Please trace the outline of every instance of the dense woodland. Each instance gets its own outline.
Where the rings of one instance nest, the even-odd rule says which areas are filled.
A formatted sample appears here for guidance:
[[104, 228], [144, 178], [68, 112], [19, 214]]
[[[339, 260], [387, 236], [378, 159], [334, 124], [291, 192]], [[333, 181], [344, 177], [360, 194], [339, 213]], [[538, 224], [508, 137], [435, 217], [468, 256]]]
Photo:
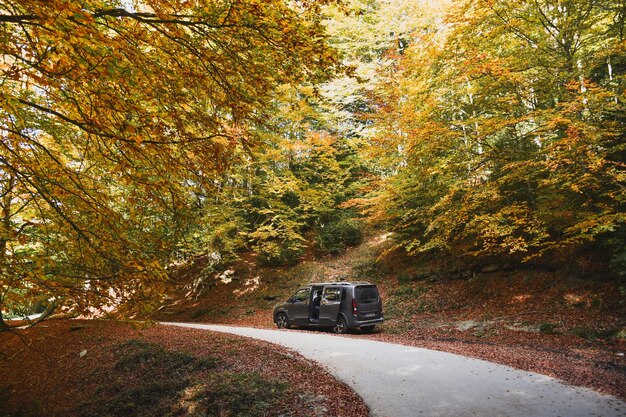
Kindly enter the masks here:
[[84, 0], [78, 1], [0, 0], [0, 327], [5, 325], [2, 315], [24, 313], [37, 308], [78, 313], [121, 303], [139, 314], [156, 306], [171, 265], [201, 256], [210, 259], [210, 268], [222, 268], [247, 250], [256, 253], [258, 262], [267, 265], [295, 264], [306, 251], [333, 255], [360, 241], [366, 226], [391, 230], [396, 250], [419, 259], [443, 259], [470, 267], [495, 260], [518, 265], [537, 264], [599, 269], [616, 279], [626, 274], [626, 0], [351, 0], [341, 1], [225, 0]]

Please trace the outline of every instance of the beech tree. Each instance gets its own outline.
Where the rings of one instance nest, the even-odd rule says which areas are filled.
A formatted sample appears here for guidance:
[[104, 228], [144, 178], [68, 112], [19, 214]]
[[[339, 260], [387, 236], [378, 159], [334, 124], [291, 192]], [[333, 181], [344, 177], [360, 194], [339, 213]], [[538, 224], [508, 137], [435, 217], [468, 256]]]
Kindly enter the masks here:
[[197, 215], [193, 206], [210, 198], [225, 171], [255, 142], [248, 127], [266, 121], [267, 105], [279, 85], [291, 82], [321, 82], [340, 67], [336, 54], [327, 47], [319, 7], [326, 2], [246, 1], [56, 1], [0, 1], [0, 196], [2, 212], [0, 235], [0, 309], [5, 312], [34, 301], [79, 312], [127, 298], [135, 310], [147, 305], [165, 277], [163, 267]]
[[327, 109], [325, 102], [310, 85], [285, 85], [272, 104], [273, 112], [266, 125], [257, 127], [254, 134], [259, 141], [220, 182], [219, 193], [213, 201], [208, 201], [199, 210], [206, 214], [194, 233], [197, 237], [196, 248], [205, 248], [219, 258], [219, 264], [210, 265], [205, 274], [229, 263], [237, 257], [237, 253], [246, 250], [255, 252], [258, 262], [268, 265], [295, 264], [307, 248], [322, 253], [338, 253], [360, 241], [361, 233], [359, 217], [355, 210], [342, 208], [344, 202], [358, 195], [364, 171], [357, 151], [337, 129], [337, 115]]
[[596, 249], [598, 253], [612, 254], [614, 266], [624, 271], [624, 231], [626, 195], [624, 185], [624, 73], [623, 2], [581, 1], [471, 0], [457, 3], [446, 24], [416, 33], [416, 40], [398, 60], [397, 70], [379, 90], [380, 140], [391, 144], [389, 150], [404, 149], [396, 158], [397, 174], [386, 180], [386, 189], [371, 199], [379, 216], [389, 220], [397, 234], [399, 245], [411, 253], [439, 252], [451, 254], [465, 260], [504, 256], [523, 262], [537, 257], [575, 259], [582, 249]]

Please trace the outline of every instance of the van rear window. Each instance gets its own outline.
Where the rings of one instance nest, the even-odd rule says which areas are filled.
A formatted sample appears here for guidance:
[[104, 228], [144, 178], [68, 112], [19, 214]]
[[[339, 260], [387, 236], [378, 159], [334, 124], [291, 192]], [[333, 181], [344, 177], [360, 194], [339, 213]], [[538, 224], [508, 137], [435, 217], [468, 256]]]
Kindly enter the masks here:
[[357, 301], [364, 303], [368, 303], [377, 302], [379, 298], [379, 294], [376, 286], [372, 285], [366, 286], [359, 286], [355, 287], [355, 294]]

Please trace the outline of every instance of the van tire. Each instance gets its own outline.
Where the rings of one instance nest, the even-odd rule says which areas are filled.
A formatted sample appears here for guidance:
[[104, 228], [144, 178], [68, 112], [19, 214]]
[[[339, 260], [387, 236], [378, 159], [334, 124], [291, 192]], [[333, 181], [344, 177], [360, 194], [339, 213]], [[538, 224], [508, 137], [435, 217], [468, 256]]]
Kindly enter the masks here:
[[288, 329], [291, 327], [287, 316], [285, 313], [279, 313], [276, 317], [276, 324], [279, 329]]
[[333, 332], [337, 334], [344, 334], [348, 332], [348, 328], [347, 323], [344, 317], [343, 316], [339, 316], [336, 323], [333, 327]]

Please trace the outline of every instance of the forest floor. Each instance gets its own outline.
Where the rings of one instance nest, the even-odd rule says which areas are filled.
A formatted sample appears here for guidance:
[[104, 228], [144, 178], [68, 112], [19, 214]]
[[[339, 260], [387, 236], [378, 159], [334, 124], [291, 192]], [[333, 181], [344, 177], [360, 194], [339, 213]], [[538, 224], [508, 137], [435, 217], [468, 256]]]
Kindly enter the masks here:
[[145, 324], [141, 327], [104, 321], [50, 320], [31, 329], [0, 333], [0, 417], [106, 416], [111, 417], [238, 415], [255, 416], [368, 416], [368, 410], [361, 399], [346, 385], [339, 382], [323, 369], [289, 350], [251, 339], [200, 330]]
[[258, 327], [273, 327], [272, 312], [274, 304], [289, 297], [300, 285], [315, 281], [346, 280], [367, 280], [377, 284], [383, 298], [386, 322], [370, 335], [354, 332], [349, 337], [373, 339], [444, 351], [481, 359], [551, 376], [573, 385], [586, 387], [626, 399], [626, 285], [617, 281], [571, 272], [505, 268], [491, 265], [462, 279], [448, 274], [422, 274], [422, 266], [397, 255], [381, 256], [391, 245], [387, 234], [371, 235], [360, 245], [339, 256], [317, 257], [310, 255], [297, 265], [289, 267], [265, 267], [258, 265], [252, 254], [247, 254], [228, 270], [219, 274], [203, 274], [202, 264], [179, 270], [166, 302], [155, 317], [159, 320], [216, 323]]

